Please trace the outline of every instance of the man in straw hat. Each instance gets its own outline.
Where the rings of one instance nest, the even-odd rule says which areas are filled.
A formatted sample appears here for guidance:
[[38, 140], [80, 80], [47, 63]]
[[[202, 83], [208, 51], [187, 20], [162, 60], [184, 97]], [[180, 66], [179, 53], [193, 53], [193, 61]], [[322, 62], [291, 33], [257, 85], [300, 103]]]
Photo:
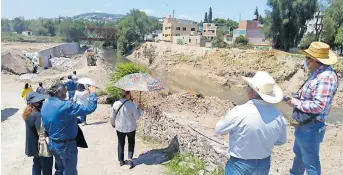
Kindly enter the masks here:
[[275, 108], [273, 104], [278, 103], [283, 100], [283, 93], [280, 87], [276, 83], [272, 76], [263, 71], [258, 71], [253, 78], [243, 77], [244, 81], [248, 84], [247, 93], [249, 100], [246, 104], [236, 106], [225, 114], [226, 115], [216, 124], [216, 134], [229, 134], [229, 148], [230, 158], [226, 164], [225, 175], [248, 174], [268, 175], [270, 167], [270, 159], [272, 152], [273, 145], [283, 145], [286, 141], [286, 121], [283, 115], [279, 110]]
[[330, 50], [330, 46], [322, 42], [312, 42], [310, 47], [302, 52], [306, 57], [304, 64], [305, 69], [310, 70], [310, 75], [294, 97], [290, 99], [286, 102], [294, 108], [292, 116], [298, 123], [295, 129], [295, 140], [293, 149], [295, 156], [292, 169], [289, 171], [294, 175], [302, 175], [305, 171], [310, 175], [316, 175], [321, 174], [321, 170], [319, 156], [319, 148], [324, 136], [325, 130], [325, 121], [329, 113], [332, 103], [333, 98], [338, 88], [338, 76], [331, 66], [336, 63], [337, 63], [338, 59], [334, 52]]

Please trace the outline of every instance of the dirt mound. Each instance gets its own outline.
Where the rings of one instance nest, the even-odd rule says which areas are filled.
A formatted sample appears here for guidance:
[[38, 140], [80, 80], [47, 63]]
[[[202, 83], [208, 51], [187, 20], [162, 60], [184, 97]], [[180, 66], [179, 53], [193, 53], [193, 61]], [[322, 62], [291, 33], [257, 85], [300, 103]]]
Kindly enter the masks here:
[[17, 75], [25, 74], [33, 71], [33, 66], [32, 64], [25, 56], [20, 53], [16, 51], [8, 50], [2, 50], [1, 57], [1, 66], [2, 72], [6, 72]]

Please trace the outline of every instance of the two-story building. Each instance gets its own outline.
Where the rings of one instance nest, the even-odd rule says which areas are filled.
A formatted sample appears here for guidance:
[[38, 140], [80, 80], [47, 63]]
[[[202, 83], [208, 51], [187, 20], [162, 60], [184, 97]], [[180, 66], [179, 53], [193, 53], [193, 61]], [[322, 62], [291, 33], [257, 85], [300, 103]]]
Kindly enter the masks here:
[[210, 23], [203, 23], [202, 32], [202, 36], [204, 36], [208, 38], [208, 39], [212, 39], [216, 36], [217, 32], [217, 26], [214, 25], [216, 24]]
[[233, 30], [233, 39], [231, 40], [235, 41], [235, 39], [241, 35], [247, 38], [248, 38], [250, 44], [255, 45], [259, 45], [263, 46], [268, 45], [268, 46], [272, 44], [271, 43], [267, 38], [266, 40], [263, 30], [263, 25], [257, 20], [247, 20], [245, 21], [240, 21], [239, 26], [237, 29]]
[[169, 18], [165, 18], [163, 22], [163, 32], [162, 37], [164, 41], [167, 41], [172, 42], [173, 39], [171, 38], [174, 36], [196, 36], [198, 35], [197, 32], [198, 27], [197, 24], [191, 24], [181, 23], [178, 19], [167, 17]]

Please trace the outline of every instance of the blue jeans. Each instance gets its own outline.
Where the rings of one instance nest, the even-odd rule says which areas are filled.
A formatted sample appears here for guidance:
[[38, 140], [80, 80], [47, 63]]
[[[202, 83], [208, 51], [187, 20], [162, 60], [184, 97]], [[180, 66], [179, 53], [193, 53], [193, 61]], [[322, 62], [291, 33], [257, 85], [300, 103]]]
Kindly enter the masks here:
[[75, 91], [68, 91], [68, 94], [69, 100], [72, 100], [75, 94]]
[[53, 157], [42, 157], [36, 156], [33, 158], [32, 175], [41, 175], [43, 172], [43, 175], [52, 175]]
[[303, 175], [306, 168], [307, 175], [321, 175], [321, 169], [319, 156], [320, 144], [323, 140], [325, 132], [325, 123], [309, 123], [304, 125], [300, 126], [295, 129], [295, 140], [293, 149], [295, 156], [293, 163], [292, 169], [290, 171], [290, 175]]
[[225, 170], [225, 175], [268, 175], [270, 168], [270, 157], [268, 157], [264, 159], [253, 159], [247, 160], [236, 158], [231, 156], [226, 165]]
[[77, 175], [77, 161], [78, 151], [76, 141], [70, 141], [59, 143], [55, 142], [50, 139], [49, 148], [51, 152], [55, 158], [55, 168], [56, 170], [55, 175]]

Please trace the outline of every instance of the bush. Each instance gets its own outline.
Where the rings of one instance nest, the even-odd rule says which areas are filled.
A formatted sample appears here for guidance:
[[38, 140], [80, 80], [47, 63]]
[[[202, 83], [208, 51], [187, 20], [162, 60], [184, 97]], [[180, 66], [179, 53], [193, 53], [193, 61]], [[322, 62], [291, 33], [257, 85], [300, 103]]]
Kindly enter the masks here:
[[137, 64], [131, 63], [121, 63], [116, 65], [114, 71], [110, 74], [109, 79], [109, 81], [106, 87], [106, 90], [109, 95], [115, 99], [119, 99], [120, 97], [119, 93], [120, 91], [121, 90], [115, 87], [114, 88], [114, 83], [115, 83], [120, 79], [125, 76], [129, 74], [136, 73], [146, 73], [149, 71], [145, 68]]
[[299, 47], [302, 49], [307, 49], [310, 45], [312, 42], [316, 41], [316, 35], [314, 33], [310, 33], [308, 34], [302, 38], [302, 40], [300, 42]]
[[183, 40], [181, 39], [177, 39], [177, 44], [179, 45], [183, 45]]
[[244, 37], [246, 36], [241, 35], [235, 39], [235, 43], [238, 44], [243, 45], [247, 45], [249, 41], [248, 42], [248, 38]]

